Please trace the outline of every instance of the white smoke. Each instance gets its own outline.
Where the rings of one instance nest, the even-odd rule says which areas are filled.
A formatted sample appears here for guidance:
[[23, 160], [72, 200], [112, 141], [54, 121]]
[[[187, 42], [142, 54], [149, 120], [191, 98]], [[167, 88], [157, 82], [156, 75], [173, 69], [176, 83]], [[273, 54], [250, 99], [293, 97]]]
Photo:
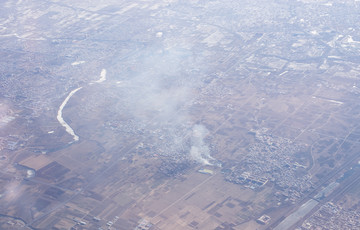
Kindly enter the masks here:
[[179, 162], [195, 161], [201, 164], [208, 165], [216, 164], [216, 160], [211, 157], [209, 148], [204, 139], [210, 132], [202, 125], [193, 125], [193, 119], [189, 111], [197, 95], [198, 90], [205, 86], [204, 79], [206, 75], [202, 74], [202, 69], [198, 66], [204, 66], [202, 60], [193, 55], [193, 53], [185, 47], [174, 47], [167, 49], [155, 47], [144, 50], [138, 60], [130, 60], [124, 66], [130, 66], [136, 63], [142, 68], [136, 68], [129, 70], [117, 80], [121, 80], [123, 86], [114, 94], [119, 96], [118, 98], [119, 112], [134, 121], [132, 123], [119, 119], [120, 127], [127, 133], [136, 133], [140, 130], [142, 136], [148, 137], [143, 142], [142, 150], [138, 150], [144, 154], [160, 156], [175, 160]]
[[192, 159], [202, 164], [207, 165], [214, 165], [209, 161], [214, 160], [215, 160], [210, 154], [210, 150], [206, 143], [205, 144], [204, 139], [209, 133], [209, 131], [202, 125], [194, 125], [193, 129], [192, 130], [192, 139], [191, 137], [192, 145], [190, 151], [190, 155]]

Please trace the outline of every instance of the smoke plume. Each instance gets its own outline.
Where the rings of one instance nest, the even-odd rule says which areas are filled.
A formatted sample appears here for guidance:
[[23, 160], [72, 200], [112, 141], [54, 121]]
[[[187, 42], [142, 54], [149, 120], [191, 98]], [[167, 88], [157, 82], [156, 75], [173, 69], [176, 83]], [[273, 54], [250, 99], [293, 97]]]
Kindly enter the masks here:
[[192, 159], [202, 164], [207, 165], [213, 165], [210, 161], [215, 159], [210, 155], [210, 150], [206, 143], [205, 144], [204, 139], [209, 133], [209, 131], [202, 125], [194, 125], [193, 129], [192, 130], [192, 140], [191, 138], [192, 145], [190, 151], [190, 155]]

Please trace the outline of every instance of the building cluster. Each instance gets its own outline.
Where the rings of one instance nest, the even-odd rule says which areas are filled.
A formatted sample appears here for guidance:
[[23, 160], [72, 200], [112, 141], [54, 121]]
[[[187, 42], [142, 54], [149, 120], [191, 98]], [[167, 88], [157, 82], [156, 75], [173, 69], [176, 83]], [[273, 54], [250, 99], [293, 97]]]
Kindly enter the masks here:
[[263, 215], [255, 221], [259, 222], [258, 223], [265, 225], [269, 223], [271, 219], [268, 215]]
[[299, 229], [303, 230], [328, 229], [330, 230], [341, 229], [345, 230], [360, 229], [360, 212], [357, 210], [347, 210], [331, 202], [327, 202], [329, 203], [324, 204], [321, 208], [305, 221]]
[[153, 225], [147, 220], [146, 219], [142, 219], [139, 223], [138, 226], [136, 226], [135, 230], [150, 230]]
[[178, 176], [185, 173], [186, 171], [187, 170], [193, 166], [193, 165], [191, 162], [187, 161], [179, 161], [167, 160], [163, 160], [158, 170], [161, 173], [164, 175], [169, 177]]
[[232, 173], [225, 176], [225, 180], [236, 184], [240, 184], [245, 186], [246, 187], [253, 189], [260, 187], [264, 185], [268, 182], [268, 179], [265, 177], [259, 177], [251, 175], [249, 172], [244, 172], [242, 173]]
[[190, 141], [188, 135], [189, 131], [189, 127], [181, 126], [170, 126], [164, 125], [164, 126], [153, 129], [150, 128], [146, 130], [144, 134], [147, 138], [137, 145], [136, 152], [141, 155], [145, 157], [150, 158], [160, 156], [169, 159], [176, 159], [176, 161], [188, 159], [188, 154], [185, 154], [189, 151], [190, 145]]
[[[295, 154], [301, 150], [302, 146], [292, 143], [289, 139], [273, 136], [262, 131], [258, 131], [256, 135], [257, 142], [249, 147], [249, 151], [242, 162], [235, 165], [230, 163], [231, 167], [223, 170], [226, 180], [234, 183], [241, 184], [253, 189], [264, 185], [269, 181], [274, 182], [281, 191], [282, 200], [295, 202], [300, 198], [302, 194], [310, 190], [312, 186], [310, 175], [305, 172], [306, 166], [296, 161]], [[297, 171], [304, 171], [303, 175], [299, 176]]]

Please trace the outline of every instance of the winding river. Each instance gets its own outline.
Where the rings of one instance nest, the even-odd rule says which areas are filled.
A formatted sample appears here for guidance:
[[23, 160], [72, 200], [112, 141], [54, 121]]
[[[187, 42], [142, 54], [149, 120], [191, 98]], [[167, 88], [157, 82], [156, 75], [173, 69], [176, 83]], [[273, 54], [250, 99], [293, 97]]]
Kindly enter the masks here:
[[[74, 130], [71, 127], [63, 118], [62, 115], [62, 111], [71, 97], [78, 91], [84, 87], [80, 87], [71, 91], [62, 103], [59, 108], [57, 115], [57, 119], [62, 126], [65, 127], [67, 133], [68, 133], [73, 136], [74, 142], [78, 141], [79, 140], [79, 136], [75, 134]], [[101, 73], [100, 74], [100, 79], [96, 81], [93, 82], [97, 83], [101, 83], [105, 81], [106, 79], [106, 69], [102, 69]], [[75, 62], [72, 64], [77, 63], [75, 64], [84, 63], [82, 62]], [[91, 82], [90, 84], [92, 84]]]
[[57, 119], [62, 126], [65, 127], [67, 133], [68, 133], [73, 136], [74, 141], [78, 141], [79, 140], [79, 136], [76, 135], [74, 131], [69, 124], [65, 121], [64, 120], [62, 116], [62, 111], [69, 100], [75, 93], [81, 89], [83, 88], [81, 87], [78, 88], [73, 90], [72, 90], [65, 99], [60, 106], [57, 115]]

